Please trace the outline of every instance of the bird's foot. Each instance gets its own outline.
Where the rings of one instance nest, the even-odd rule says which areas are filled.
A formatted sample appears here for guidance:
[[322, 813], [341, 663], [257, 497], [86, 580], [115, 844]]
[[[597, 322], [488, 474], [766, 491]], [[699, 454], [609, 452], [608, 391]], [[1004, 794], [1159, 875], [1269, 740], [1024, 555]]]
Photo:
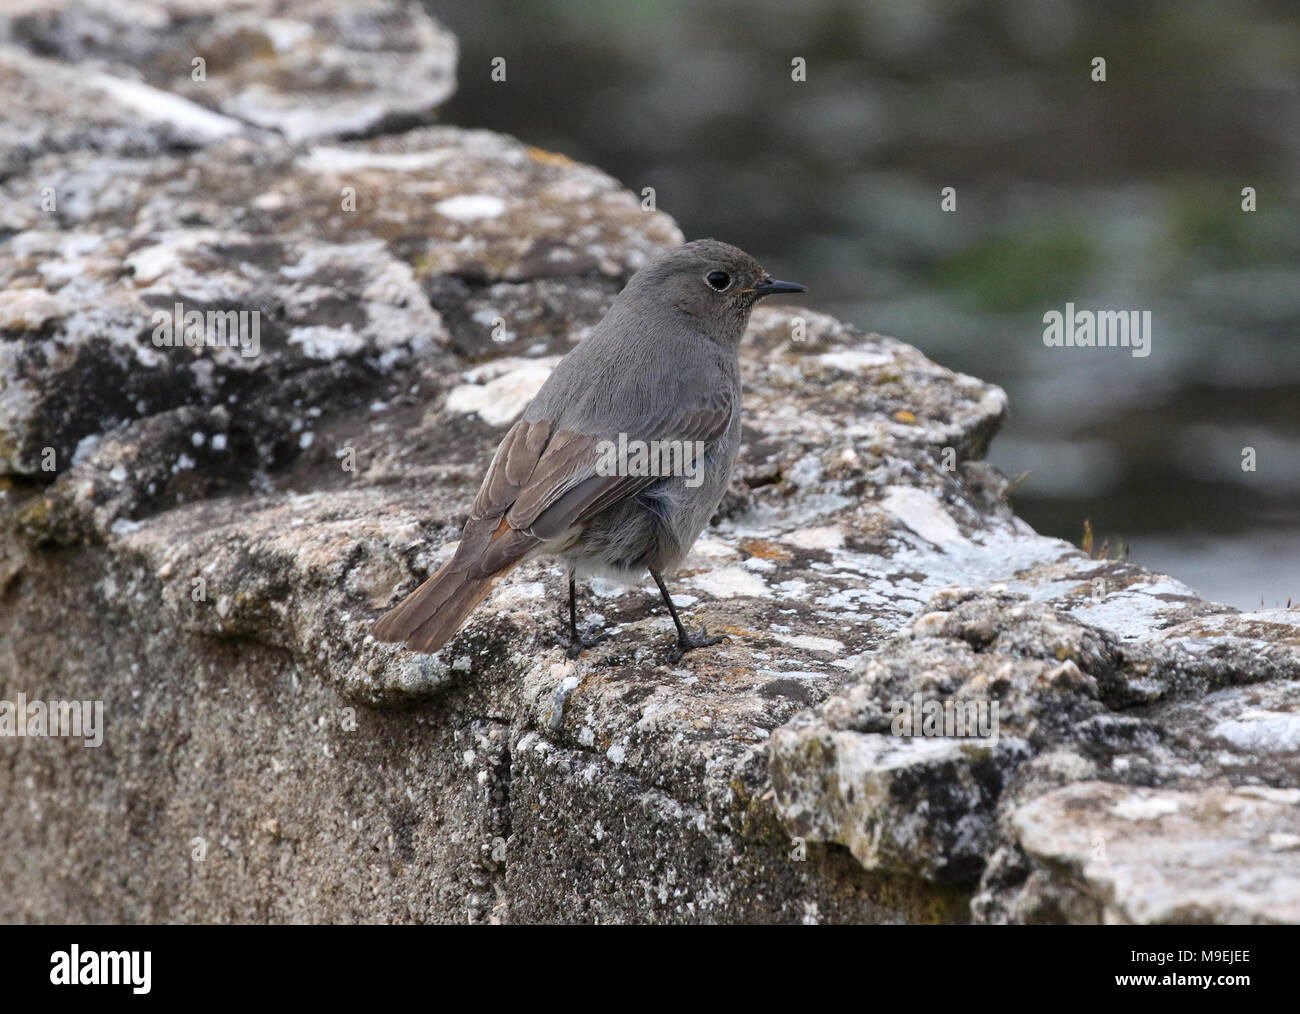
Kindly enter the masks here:
[[699, 648], [710, 646], [729, 640], [728, 635], [709, 636], [706, 626], [702, 623], [699, 632], [694, 635], [688, 634], [680, 635], [669, 657], [670, 662], [678, 662], [686, 652]]
[[592, 648], [608, 639], [610, 634], [600, 629], [594, 622], [581, 635], [574, 632], [562, 643], [565, 648], [566, 657], [572, 660], [577, 659], [583, 651]]

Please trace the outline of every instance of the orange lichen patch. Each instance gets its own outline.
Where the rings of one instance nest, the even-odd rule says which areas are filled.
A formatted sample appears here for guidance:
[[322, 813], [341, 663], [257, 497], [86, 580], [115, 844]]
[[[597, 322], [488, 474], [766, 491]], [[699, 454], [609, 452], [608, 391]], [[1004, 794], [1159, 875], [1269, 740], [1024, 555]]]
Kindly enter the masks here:
[[570, 166], [574, 164], [571, 159], [561, 154], [549, 151], [533, 146], [528, 146], [526, 150], [529, 158], [535, 162], [542, 164], [558, 166]]
[[744, 551], [757, 558], [781, 560], [790, 559], [793, 555], [778, 544], [768, 540], [751, 538], [742, 540], [740, 546]]
[[[718, 659], [712, 659], [706, 669], [698, 673], [702, 685], [719, 682], [726, 683], [749, 681], [756, 677], [755, 669], [743, 666], [728, 666], [724, 668], [714, 668]], [[719, 628], [734, 637], [742, 637], [741, 628]], [[690, 661], [694, 656], [704, 660], [703, 652], [694, 652], [684, 657], [684, 661]], [[715, 633], [714, 628], [709, 626], [710, 635]], [[718, 647], [727, 647], [726, 642]]]
[[895, 420], [905, 423], [914, 423], [918, 420], [914, 413], [908, 410], [899, 410], [892, 415]]

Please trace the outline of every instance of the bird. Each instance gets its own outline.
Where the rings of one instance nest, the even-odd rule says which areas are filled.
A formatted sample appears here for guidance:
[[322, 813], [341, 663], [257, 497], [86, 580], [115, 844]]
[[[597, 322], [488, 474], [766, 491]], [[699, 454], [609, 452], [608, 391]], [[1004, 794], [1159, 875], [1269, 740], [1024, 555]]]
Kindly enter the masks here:
[[[567, 656], [574, 659], [609, 636], [592, 628], [580, 634], [576, 614], [576, 578], [605, 577], [628, 586], [650, 573], [676, 626], [673, 662], [692, 650], [721, 642], [702, 624], [697, 634], [688, 633], [663, 578], [677, 568], [715, 512], [729, 484], [741, 436], [740, 345], [754, 304], [770, 295], [807, 291], [804, 285], [772, 279], [751, 255], [722, 241], [701, 238], [659, 254], [634, 273], [595, 328], [562, 358], [496, 449], [451, 559], [372, 626], [374, 639], [431, 654], [445, 645], [499, 580], [520, 562], [543, 554], [557, 557], [567, 566], [569, 587]], [[671, 454], [612, 453], [610, 448], [671, 449]]]

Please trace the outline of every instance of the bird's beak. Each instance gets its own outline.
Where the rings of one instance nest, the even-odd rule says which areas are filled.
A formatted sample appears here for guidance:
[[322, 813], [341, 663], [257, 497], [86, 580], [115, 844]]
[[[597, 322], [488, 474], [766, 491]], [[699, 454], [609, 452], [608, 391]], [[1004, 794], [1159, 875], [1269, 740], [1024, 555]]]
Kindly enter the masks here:
[[771, 295], [782, 293], [791, 293], [806, 292], [806, 287], [801, 284], [777, 280], [766, 276], [762, 281], [755, 285], [753, 290], [760, 298]]

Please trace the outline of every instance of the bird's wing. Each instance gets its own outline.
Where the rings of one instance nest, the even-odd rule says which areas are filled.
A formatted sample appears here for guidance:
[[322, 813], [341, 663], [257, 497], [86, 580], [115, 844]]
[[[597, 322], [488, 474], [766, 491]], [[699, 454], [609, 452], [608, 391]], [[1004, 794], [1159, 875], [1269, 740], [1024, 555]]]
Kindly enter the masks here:
[[[472, 507], [457, 554], [458, 561], [473, 574], [490, 574], [513, 562], [537, 544], [556, 537], [659, 480], [661, 476], [600, 475], [596, 470], [602, 440], [617, 440], [617, 433], [600, 436], [556, 428], [553, 421], [516, 422], [500, 445]], [[731, 422], [733, 407], [730, 392], [717, 392], [690, 407], [665, 410], [636, 433], [627, 433], [628, 440], [703, 441], [706, 447], [724, 435]]]

